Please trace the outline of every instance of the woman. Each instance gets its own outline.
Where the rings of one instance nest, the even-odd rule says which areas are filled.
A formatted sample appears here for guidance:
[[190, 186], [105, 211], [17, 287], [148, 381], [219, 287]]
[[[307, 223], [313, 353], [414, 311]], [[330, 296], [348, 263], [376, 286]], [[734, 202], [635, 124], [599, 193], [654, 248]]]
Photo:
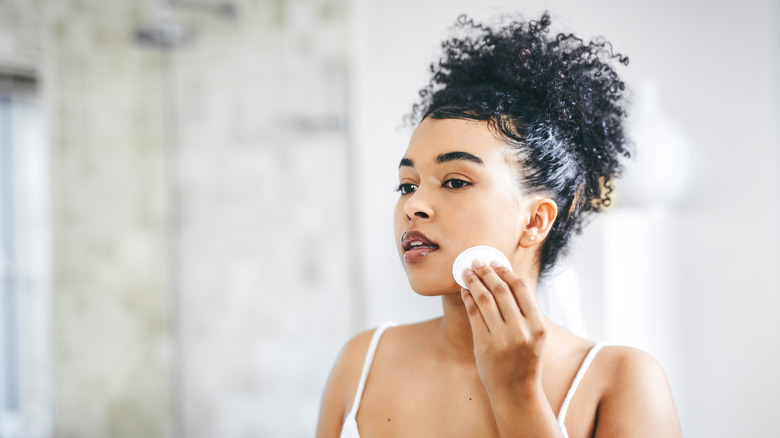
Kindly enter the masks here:
[[[413, 289], [421, 295], [443, 297], [443, 317], [434, 320], [365, 332], [345, 344], [325, 390], [318, 429], [318, 438], [355, 437], [669, 437], [682, 436], [668, 382], [658, 363], [644, 352], [626, 347], [604, 346], [576, 336], [546, 319], [536, 301], [536, 283], [565, 251], [572, 235], [580, 231], [586, 216], [609, 205], [612, 181], [621, 171], [620, 157], [628, 155], [622, 125], [625, 114], [622, 104], [623, 84], [609, 63], [628, 63], [604, 41], [585, 43], [572, 35], [548, 36], [550, 19], [546, 13], [539, 21], [513, 23], [495, 29], [461, 17], [457, 27], [467, 35], [443, 43], [444, 57], [433, 69], [433, 76], [413, 114], [420, 122], [399, 165], [399, 199], [395, 212], [395, 229], [400, 257]], [[464, 249], [477, 245], [491, 245], [507, 255], [512, 269], [492, 260], [476, 261], [462, 274], [468, 288], [458, 287], [450, 271], [454, 260]]]

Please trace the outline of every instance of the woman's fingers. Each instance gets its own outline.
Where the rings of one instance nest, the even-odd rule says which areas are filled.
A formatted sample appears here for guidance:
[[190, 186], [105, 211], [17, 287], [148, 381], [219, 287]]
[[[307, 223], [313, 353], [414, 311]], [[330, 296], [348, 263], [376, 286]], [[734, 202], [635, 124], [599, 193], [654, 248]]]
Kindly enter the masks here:
[[476, 261], [472, 267], [472, 273], [467, 271], [464, 277], [471, 293], [489, 327], [491, 323], [490, 318], [500, 318], [495, 321], [505, 321], [509, 323], [515, 323], [524, 318], [541, 321], [541, 312], [533, 292], [521, 278], [507, 267], [494, 262], [489, 266]]
[[467, 310], [472, 331], [472, 332], [481, 337], [490, 332], [479, 307], [468, 289], [461, 288], [461, 296]]
[[500, 263], [492, 262], [490, 266], [486, 265], [479, 267], [475, 267], [474, 271], [478, 274], [482, 282], [491, 294], [503, 320], [508, 323], [515, 325], [522, 317], [522, 313], [509, 284], [502, 279], [494, 270], [501, 267]]
[[542, 313], [535, 296], [533, 290], [529, 288], [522, 278], [513, 272], [508, 268], [504, 266], [495, 267], [495, 273], [500, 277], [503, 282], [508, 285], [518, 306], [520, 311], [525, 318], [534, 321], [542, 321]]
[[503, 318], [497, 305], [496, 300], [493, 294], [483, 282], [480, 277], [488, 270], [492, 268], [476, 261], [472, 264], [472, 268], [465, 271], [463, 275], [471, 298], [476, 304], [489, 331], [496, 330], [503, 321]]

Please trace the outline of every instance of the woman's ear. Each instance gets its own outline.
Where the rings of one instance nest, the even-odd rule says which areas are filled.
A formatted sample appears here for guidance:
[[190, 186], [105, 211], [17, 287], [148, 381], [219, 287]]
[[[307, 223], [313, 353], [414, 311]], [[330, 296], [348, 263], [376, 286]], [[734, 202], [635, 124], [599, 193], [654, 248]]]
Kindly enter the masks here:
[[555, 202], [548, 198], [540, 198], [533, 201], [530, 205], [530, 219], [523, 232], [521, 238], [520, 245], [525, 248], [529, 248], [535, 245], [541, 244], [549, 233], [557, 216], [557, 206]]

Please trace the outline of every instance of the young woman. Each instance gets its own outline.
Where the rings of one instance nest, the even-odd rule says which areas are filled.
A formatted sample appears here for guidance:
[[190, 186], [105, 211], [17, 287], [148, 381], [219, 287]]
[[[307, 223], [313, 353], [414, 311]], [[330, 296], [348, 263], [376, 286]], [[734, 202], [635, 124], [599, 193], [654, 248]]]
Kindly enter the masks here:
[[[667, 379], [658, 363], [646, 353], [632, 348], [594, 344], [549, 321], [540, 311], [536, 297], [537, 280], [561, 257], [572, 235], [580, 231], [585, 217], [609, 204], [612, 182], [622, 169], [618, 158], [628, 155], [623, 129], [622, 84], [610, 63], [628, 63], [604, 41], [586, 43], [572, 35], [549, 36], [550, 17], [545, 13], [538, 22], [514, 22], [496, 29], [462, 17], [457, 26], [466, 35], [443, 43], [444, 56], [433, 68], [433, 77], [412, 113], [420, 122], [399, 165], [399, 200], [395, 210], [395, 230], [400, 258], [413, 289], [421, 295], [442, 297], [443, 317], [434, 320], [365, 332], [345, 344], [325, 390], [318, 428], [319, 438], [452, 437], [675, 437], [682, 435]], [[468, 289], [457, 286], [451, 271], [454, 259], [469, 246], [490, 245], [507, 255], [512, 269], [490, 260], [476, 261], [462, 274]]]

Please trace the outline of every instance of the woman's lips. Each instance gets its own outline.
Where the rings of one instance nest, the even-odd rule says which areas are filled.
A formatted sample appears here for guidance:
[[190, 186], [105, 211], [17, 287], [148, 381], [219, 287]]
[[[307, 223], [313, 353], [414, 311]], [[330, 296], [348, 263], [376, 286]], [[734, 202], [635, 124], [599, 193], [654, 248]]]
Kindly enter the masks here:
[[440, 247], [432, 241], [423, 233], [418, 231], [411, 231], [403, 234], [401, 241], [404, 252], [404, 259], [407, 261], [411, 261], [419, 259], [426, 256], [435, 251]]
[[407, 261], [411, 261], [419, 259], [428, 255], [438, 249], [437, 247], [419, 247], [404, 251], [404, 259]]

